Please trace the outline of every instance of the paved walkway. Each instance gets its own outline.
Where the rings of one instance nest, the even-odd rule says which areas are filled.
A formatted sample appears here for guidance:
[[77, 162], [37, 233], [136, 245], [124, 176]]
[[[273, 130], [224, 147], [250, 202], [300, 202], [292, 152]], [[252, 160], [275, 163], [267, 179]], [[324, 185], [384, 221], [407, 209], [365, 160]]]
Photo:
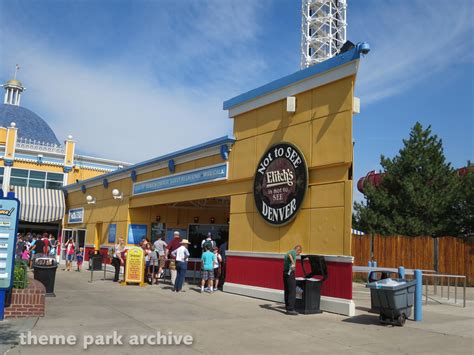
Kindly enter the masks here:
[[[271, 354], [289, 353], [310, 354], [374, 354], [378, 353], [391, 354], [418, 353], [443, 354], [471, 354], [473, 350], [474, 328], [474, 305], [472, 301], [468, 301], [468, 308], [448, 305], [429, 305], [424, 308], [424, 322], [407, 321], [404, 327], [381, 326], [377, 315], [366, 312], [370, 302], [367, 290], [359, 285], [355, 285], [354, 296], [357, 307], [357, 316], [350, 318], [333, 314], [286, 316], [283, 312], [280, 304], [218, 292], [213, 294], [200, 294], [196, 286], [187, 286], [184, 293], [174, 294], [168, 285], [140, 287], [121, 286], [110, 281], [97, 281], [89, 283], [89, 273], [57, 271], [56, 298], [46, 298], [46, 317], [24, 321], [7, 321], [0, 324], [0, 339], [3, 344], [2, 353], [18, 342], [17, 332], [33, 329], [32, 335], [74, 335], [79, 340], [76, 346], [32, 346], [18, 345], [7, 354], [67, 354], [83, 352], [83, 335], [107, 335], [115, 331], [122, 336], [123, 345], [107, 346], [93, 345], [87, 350], [89, 354], [134, 354], [151, 352], [189, 354], [199, 353], [212, 354]], [[135, 335], [155, 335], [159, 331], [166, 336], [170, 331], [175, 335], [191, 335], [195, 342], [190, 346], [159, 346], [153, 345], [133, 346], [126, 343]]]

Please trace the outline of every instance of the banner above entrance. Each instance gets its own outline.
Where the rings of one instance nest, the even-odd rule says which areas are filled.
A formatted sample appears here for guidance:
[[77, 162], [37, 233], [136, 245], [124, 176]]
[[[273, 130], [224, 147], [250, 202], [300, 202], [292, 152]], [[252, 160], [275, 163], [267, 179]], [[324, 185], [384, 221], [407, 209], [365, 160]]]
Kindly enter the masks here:
[[228, 163], [221, 163], [223, 164], [214, 165], [209, 167], [192, 170], [181, 173], [159, 178], [148, 180], [133, 184], [133, 195], [137, 195], [188, 186], [211, 182], [227, 179], [228, 171]]

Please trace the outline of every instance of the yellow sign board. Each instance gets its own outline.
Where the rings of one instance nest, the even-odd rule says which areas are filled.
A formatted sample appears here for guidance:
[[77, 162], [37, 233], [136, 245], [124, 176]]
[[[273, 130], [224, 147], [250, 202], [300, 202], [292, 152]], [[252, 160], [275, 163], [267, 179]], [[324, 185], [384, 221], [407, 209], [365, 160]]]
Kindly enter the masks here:
[[126, 260], [125, 283], [138, 283], [142, 285], [144, 282], [144, 276], [145, 266], [144, 253], [142, 248], [138, 247], [133, 247], [128, 250]]

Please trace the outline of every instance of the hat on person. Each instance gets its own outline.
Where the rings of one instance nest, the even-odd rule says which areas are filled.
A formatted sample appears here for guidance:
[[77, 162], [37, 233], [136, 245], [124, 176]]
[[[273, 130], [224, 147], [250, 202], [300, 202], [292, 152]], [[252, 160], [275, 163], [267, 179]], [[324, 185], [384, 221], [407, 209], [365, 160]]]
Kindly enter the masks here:
[[176, 235], [180, 235], [179, 231], [174, 231], [174, 233], [172, 234]]
[[192, 244], [186, 239], [184, 239], [179, 243], [184, 244]]

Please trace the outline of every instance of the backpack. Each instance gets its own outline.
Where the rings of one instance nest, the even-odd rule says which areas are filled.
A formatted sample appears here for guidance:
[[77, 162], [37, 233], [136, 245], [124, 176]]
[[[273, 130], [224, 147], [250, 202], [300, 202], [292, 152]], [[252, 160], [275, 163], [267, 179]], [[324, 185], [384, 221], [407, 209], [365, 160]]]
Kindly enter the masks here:
[[211, 240], [206, 240], [203, 246], [205, 250], [206, 246], [207, 247], [212, 251], [215, 246], [215, 241]]

